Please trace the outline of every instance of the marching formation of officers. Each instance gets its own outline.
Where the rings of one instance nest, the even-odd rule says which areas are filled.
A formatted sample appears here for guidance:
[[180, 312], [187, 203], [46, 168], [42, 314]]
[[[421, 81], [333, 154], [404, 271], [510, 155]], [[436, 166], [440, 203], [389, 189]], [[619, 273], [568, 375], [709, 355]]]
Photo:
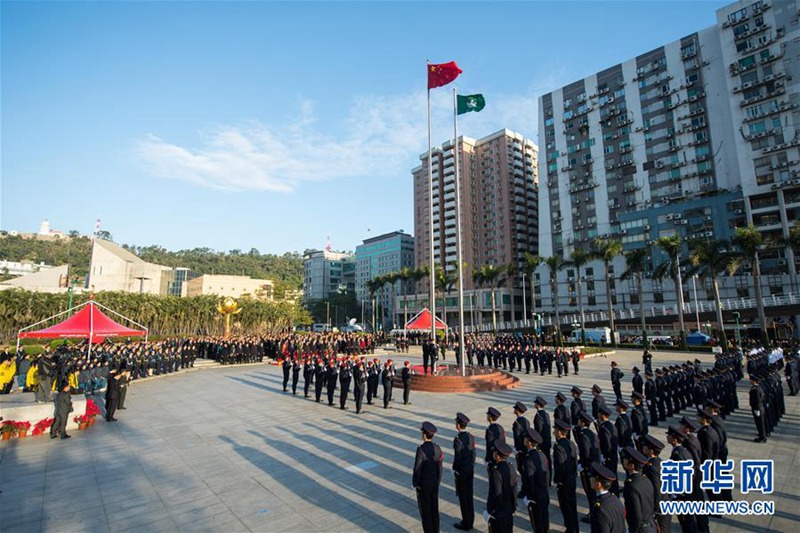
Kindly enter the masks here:
[[798, 390], [798, 367], [797, 352], [785, 357], [782, 351], [769, 353], [763, 349], [754, 349], [748, 354], [746, 368], [751, 384], [749, 392], [749, 404], [755, 423], [757, 435], [753, 442], [762, 443], [766, 441], [785, 413], [785, 405], [780, 370], [784, 370], [785, 375], [790, 394], [796, 395]]
[[[485, 454], [489, 485], [484, 516], [492, 533], [511, 531], [519, 500], [527, 512], [533, 532], [548, 532], [550, 525], [550, 488], [555, 485], [558, 504], [567, 533], [578, 533], [580, 521], [591, 525], [591, 532], [669, 532], [673, 517], [659, 513], [662, 497], [688, 501], [731, 500], [730, 490], [717, 494], [701, 489], [700, 465], [707, 460], [728, 460], [727, 432], [723, 418], [738, 407], [734, 386], [741, 377], [741, 354], [717, 355], [714, 368], [703, 370], [698, 361], [658, 369], [653, 373], [648, 360], [644, 380], [639, 369], [634, 366], [630, 402], [623, 400], [617, 380], [623, 377], [616, 363], [612, 363], [612, 387], [617, 398], [612, 407], [607, 406], [601, 386], [593, 385], [590, 400], [584, 400], [584, 391], [575, 385], [570, 389], [571, 401], [560, 391], [555, 396], [551, 422], [547, 399], [537, 395], [533, 403], [534, 415], [529, 418], [528, 407], [520, 401], [513, 404], [512, 438], [506, 442], [506, 433], [499, 421], [502, 413], [492, 406], [486, 411]], [[438, 531], [438, 486], [441, 481], [444, 453], [433, 441], [437, 429], [428, 421], [421, 426], [423, 442], [417, 451], [412, 482], [415, 488], [424, 532]], [[473, 483], [477, 451], [475, 438], [468, 432], [469, 417], [459, 412], [455, 420], [457, 434], [453, 442], [453, 470], [462, 519], [453, 526], [464, 531], [474, 528]], [[661, 495], [661, 456], [668, 445], [671, 460], [693, 460], [695, 472], [689, 494]], [[773, 391], [762, 401], [765, 420], [782, 411], [780, 380], [754, 368], [756, 385]], [[678, 515], [677, 522], [683, 532], [708, 532], [708, 516]], [[652, 427], [672, 416], [679, 417], [689, 406], [697, 416], [685, 416], [668, 425], [662, 441], [652, 433]], [[587, 496], [590, 512], [582, 518], [577, 513], [577, 492], [579, 485]], [[619, 465], [625, 473], [624, 482], [618, 479]]]
[[[330, 357], [285, 357], [280, 360], [283, 374], [283, 391], [287, 392], [291, 386], [292, 394], [297, 394], [301, 374], [303, 378], [303, 392], [305, 399], [310, 397], [312, 384], [315, 403], [322, 403], [323, 393], [327, 393], [327, 404], [333, 407], [337, 386], [339, 390], [339, 406], [341, 410], [348, 410], [347, 403], [352, 389], [357, 415], [362, 412], [363, 401], [366, 396], [367, 405], [373, 405], [373, 400], [378, 401], [379, 383], [383, 388], [383, 409], [389, 409], [392, 401], [395, 377], [398, 373], [394, 362], [391, 358], [382, 365], [377, 358], [367, 361], [365, 357], [350, 356]], [[410, 404], [410, 379], [414, 372], [407, 360], [399, 373], [403, 387], [403, 404]]]
[[575, 376], [579, 374], [580, 356], [579, 350], [575, 348], [556, 348], [539, 345], [535, 337], [531, 336], [481, 334], [467, 335], [465, 341], [467, 348], [467, 362], [470, 366], [476, 363], [480, 367], [487, 366], [515, 372], [522, 372], [524, 367], [525, 374], [530, 374], [532, 369], [534, 374], [547, 375], [553, 375], [554, 368], [559, 378], [570, 374], [570, 365]]

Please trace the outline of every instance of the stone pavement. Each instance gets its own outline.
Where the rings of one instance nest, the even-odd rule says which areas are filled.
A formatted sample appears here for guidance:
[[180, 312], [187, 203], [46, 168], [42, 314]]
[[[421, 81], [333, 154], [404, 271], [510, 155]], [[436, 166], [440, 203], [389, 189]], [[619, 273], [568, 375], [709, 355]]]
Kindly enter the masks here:
[[[482, 459], [486, 408], [492, 404], [503, 412], [500, 421], [509, 432], [513, 418], [511, 406], [518, 399], [531, 406], [537, 394], [551, 400], [557, 391], [567, 392], [573, 383], [587, 390], [596, 382], [606, 389], [610, 401], [609, 362], [615, 358], [626, 373], [623, 393], [630, 394], [630, 367], [641, 362], [639, 352], [620, 351], [606, 358], [597, 357], [582, 362], [580, 375], [568, 377], [521, 375], [522, 385], [515, 390], [472, 394], [411, 393], [412, 405], [396, 404], [389, 411], [372, 405], [360, 416], [282, 392], [280, 367], [263, 365], [206, 369], [133, 384], [117, 423], [99, 422], [85, 432], [73, 431], [70, 441], [31, 438], [0, 443], [0, 531], [29, 531], [275, 531], [422, 531], [411, 482], [411, 470], [421, 422], [430, 419], [439, 429], [436, 439], [445, 452], [445, 467], [440, 497], [442, 531], [453, 531], [452, 524], [460, 519], [451, 470], [454, 413], [461, 410], [472, 418], [471, 430], [478, 438], [478, 458]], [[737, 462], [744, 458], [770, 458], [776, 460], [775, 494], [768, 496], [739, 493], [738, 474], [734, 498], [774, 500], [776, 511], [773, 517], [735, 517], [712, 520], [712, 532], [788, 531], [800, 524], [800, 463], [797, 442], [800, 435], [800, 398], [787, 396], [787, 413], [767, 444], [753, 444], [754, 428], [749, 411], [739, 411], [727, 419], [730, 455]], [[476, 512], [483, 511], [487, 489], [485, 470], [478, 465], [475, 482]], [[686, 355], [655, 352], [654, 367], [686, 360]], [[564, 531], [553, 489], [550, 512], [552, 531]], [[518, 510], [515, 523], [519, 530], [531, 530], [528, 520]], [[740, 404], [746, 408], [748, 384], [740, 383]], [[578, 489], [579, 513], [588, 512], [585, 497]], [[477, 515], [476, 530], [486, 531], [486, 523]], [[395, 360], [416, 359], [416, 352], [409, 356], [396, 354]], [[711, 355], [704, 355], [704, 366], [710, 366]], [[663, 424], [656, 434], [663, 440]]]

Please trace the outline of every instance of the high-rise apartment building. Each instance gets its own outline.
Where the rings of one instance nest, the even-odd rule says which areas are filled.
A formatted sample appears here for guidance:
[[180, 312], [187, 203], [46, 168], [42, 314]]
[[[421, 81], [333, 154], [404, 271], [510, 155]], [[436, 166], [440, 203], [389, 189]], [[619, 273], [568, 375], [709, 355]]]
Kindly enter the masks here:
[[[414, 181], [415, 256], [417, 266], [430, 265], [430, 222], [433, 226], [434, 261], [449, 271], [454, 271], [457, 265], [456, 233], [455, 168], [456, 146], [459, 159], [461, 205], [463, 260], [467, 265], [465, 272], [465, 290], [474, 289], [471, 272], [483, 265], [521, 265], [527, 252], [536, 254], [538, 249], [538, 186], [537, 147], [532, 141], [519, 134], [504, 129], [478, 140], [463, 136], [456, 143], [451, 140], [434, 149], [431, 160], [433, 188], [433, 212], [429, 213], [430, 188], [427, 152], [420, 156], [421, 165], [411, 170]], [[504, 309], [509, 315], [514, 303], [508, 302]], [[427, 293], [420, 285], [419, 292]]]
[[[735, 228], [751, 222], [765, 231], [765, 236], [788, 235], [788, 223], [800, 216], [800, 180], [793, 179], [800, 169], [795, 120], [799, 116], [794, 82], [798, 44], [792, 42], [797, 31], [798, 1], [740, 2], [717, 11], [718, 24], [691, 34], [542, 96], [539, 102], [539, 135], [544, 154], [540, 161], [540, 254], [569, 257], [574, 248], [588, 250], [596, 238], [607, 236], [619, 238], [626, 249], [643, 247], [662, 236], [680, 235], [685, 242], [699, 238], [731, 239]], [[582, 273], [588, 309], [606, 309], [605, 287], [594, 288], [594, 273], [601, 279], [602, 265], [594, 262]], [[644, 298], [648, 306], [676, 300], [671, 282], [650, 281]], [[575, 269], [560, 272], [560, 304], [570, 310], [576, 308]], [[744, 275], [723, 280], [723, 297], [748, 296], [748, 281]], [[539, 305], [552, 306], [547, 270], [543, 267], [537, 275]], [[637, 303], [633, 286], [622, 292], [612, 285], [612, 299], [617, 305]], [[768, 281], [772, 292], [781, 291], [789, 279], [778, 275]], [[658, 265], [664, 257], [658, 249], [651, 246], [651, 262]], [[617, 279], [625, 263], [621, 258], [613, 264]], [[782, 250], [774, 252], [776, 264], [786, 265]], [[700, 287], [700, 299], [710, 299], [710, 287]], [[692, 285], [684, 284], [686, 302]]]
[[[359, 302], [371, 302], [371, 297], [366, 283], [376, 277], [399, 272], [404, 268], [414, 268], [414, 237], [401, 231], [395, 231], [364, 240], [362, 244], [356, 247], [355, 256], [356, 265], [355, 276], [356, 297]], [[378, 291], [373, 295], [376, 300], [376, 309], [381, 309], [380, 315], [386, 320], [390, 320], [391, 324], [384, 324], [385, 326], [401, 322], [403, 310], [394, 305], [391, 297], [392, 291], [387, 289]], [[413, 282], [405, 282], [401, 280], [395, 284], [396, 296], [414, 292]]]
[[331, 293], [355, 291], [355, 256], [351, 253], [344, 253], [325, 250], [305, 250], [303, 258], [303, 270], [304, 274], [303, 291], [303, 297], [305, 301], [327, 299]]
[[[725, 73], [728, 91], [726, 101], [735, 134], [735, 146], [728, 154], [739, 169], [747, 222], [759, 228], [766, 239], [771, 240], [788, 235], [789, 226], [800, 219], [800, 111], [798, 97], [800, 90], [800, 3], [795, 0], [741, 1], [717, 10], [717, 26], [722, 52], [718, 67]], [[788, 271], [793, 278], [797, 271], [796, 257], [792, 257], [791, 250], [772, 250], [761, 254], [761, 264], [768, 288], [765, 293], [783, 293], [788, 284], [782, 274]]]

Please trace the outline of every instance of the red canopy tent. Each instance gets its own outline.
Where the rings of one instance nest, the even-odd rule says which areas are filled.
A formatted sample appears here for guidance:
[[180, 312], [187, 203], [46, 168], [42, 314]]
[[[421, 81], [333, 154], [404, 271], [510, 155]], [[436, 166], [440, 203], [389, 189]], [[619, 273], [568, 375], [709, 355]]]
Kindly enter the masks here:
[[[102, 339], [109, 336], [147, 336], [149, 329], [122, 315], [90, 299], [89, 301], [69, 310], [59, 313], [20, 330], [18, 336], [18, 350], [19, 348], [19, 339], [26, 338], [88, 338], [90, 346], [98, 339]], [[82, 307], [82, 309], [62, 322], [47, 328], [33, 331], [25, 331]], [[101, 308], [141, 328], [142, 330], [129, 328], [115, 321], [101, 311]]]
[[[405, 324], [405, 330], [431, 330], [431, 313], [429, 309], [423, 308], [421, 311]], [[437, 317], [436, 320], [436, 329], [443, 329], [447, 331], [448, 327], [442, 320]]]

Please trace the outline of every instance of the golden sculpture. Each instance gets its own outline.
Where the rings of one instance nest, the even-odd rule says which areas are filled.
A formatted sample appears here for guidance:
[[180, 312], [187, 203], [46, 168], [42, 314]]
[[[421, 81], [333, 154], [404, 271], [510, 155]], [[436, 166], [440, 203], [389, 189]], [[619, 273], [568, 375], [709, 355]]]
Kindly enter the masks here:
[[229, 338], [231, 333], [231, 328], [230, 323], [231, 315], [237, 314], [241, 312], [237, 302], [232, 297], [228, 297], [217, 305], [217, 311], [225, 316], [225, 321], [224, 338]]

